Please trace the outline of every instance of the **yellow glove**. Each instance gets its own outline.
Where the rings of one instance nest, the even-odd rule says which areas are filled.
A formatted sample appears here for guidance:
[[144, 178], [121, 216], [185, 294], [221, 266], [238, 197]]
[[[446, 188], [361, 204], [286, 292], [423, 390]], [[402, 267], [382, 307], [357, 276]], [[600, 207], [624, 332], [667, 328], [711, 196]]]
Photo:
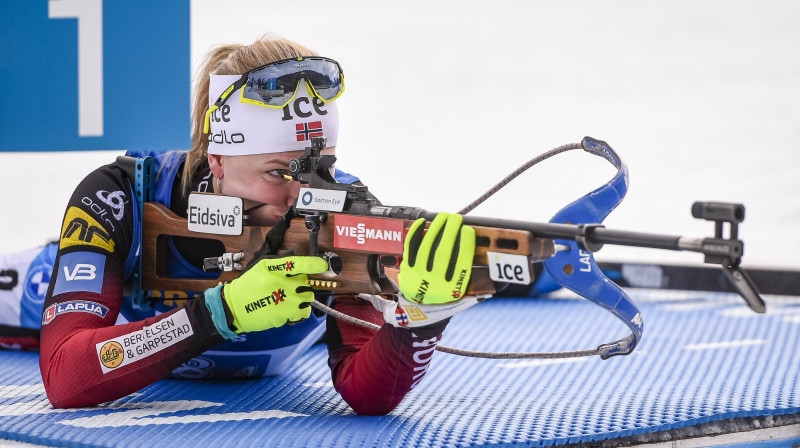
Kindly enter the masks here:
[[281, 326], [289, 322], [297, 322], [309, 317], [311, 311], [310, 304], [314, 299], [313, 289], [307, 284], [307, 274], [318, 274], [328, 270], [328, 264], [323, 258], [306, 256], [297, 256], [277, 259], [263, 259], [231, 283], [224, 285], [223, 299], [233, 317], [234, 332], [238, 333], [260, 331]]
[[439, 213], [425, 232], [425, 219], [419, 219], [412, 224], [405, 240], [403, 257], [398, 278], [399, 288], [406, 299], [423, 304], [442, 304], [456, 301], [463, 297], [470, 279], [475, 249], [475, 230], [471, 227], [462, 225], [462, 216], [457, 214]]

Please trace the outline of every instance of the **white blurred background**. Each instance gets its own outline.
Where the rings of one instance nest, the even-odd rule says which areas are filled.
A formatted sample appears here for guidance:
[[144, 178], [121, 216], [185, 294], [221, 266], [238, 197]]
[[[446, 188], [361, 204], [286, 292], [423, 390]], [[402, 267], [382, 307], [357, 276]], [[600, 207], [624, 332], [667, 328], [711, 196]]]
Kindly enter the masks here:
[[[246, 0], [226, 1], [196, 0], [191, 2], [193, 75], [205, 53], [217, 43], [249, 43], [268, 32], [294, 40], [342, 63], [348, 88], [340, 100], [339, 167], [359, 176], [387, 204], [420, 206], [431, 210], [458, 211], [523, 162], [551, 148], [589, 136], [607, 141], [627, 163], [632, 176], [628, 196], [605, 222], [611, 228], [701, 237], [712, 234], [713, 224], [692, 219], [689, 208], [694, 200], [742, 202], [748, 210], [739, 234], [745, 241], [744, 266], [800, 268], [800, 198], [800, 53], [800, 3], [794, 1], [720, 0], [508, 1], [325, 1], [287, 2]], [[125, 148], [111, 148], [107, 151], [67, 153], [0, 153], [3, 253], [33, 247], [57, 237], [65, 205], [76, 183], [97, 166], [110, 162]], [[608, 180], [615, 171], [603, 160], [575, 150], [536, 166], [471, 214], [516, 219], [547, 221], [558, 209]], [[630, 248], [605, 247], [597, 259], [702, 263], [701, 255]]]

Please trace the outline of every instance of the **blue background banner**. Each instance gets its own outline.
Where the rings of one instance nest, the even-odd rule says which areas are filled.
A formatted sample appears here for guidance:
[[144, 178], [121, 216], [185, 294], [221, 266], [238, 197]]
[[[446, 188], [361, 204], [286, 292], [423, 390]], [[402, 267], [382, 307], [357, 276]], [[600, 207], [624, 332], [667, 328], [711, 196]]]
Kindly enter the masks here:
[[[0, 151], [27, 151], [185, 149], [190, 148], [190, 0], [164, 2], [152, 0], [130, 2], [79, 0], [27, 1], [0, 0], [0, 92], [4, 106], [0, 118]], [[79, 18], [51, 18], [53, 3], [61, 3], [82, 11], [102, 5], [102, 85], [95, 86], [102, 91], [103, 116], [99, 136], [79, 136], [79, 70]], [[97, 36], [87, 33], [86, 39], [97, 41]]]

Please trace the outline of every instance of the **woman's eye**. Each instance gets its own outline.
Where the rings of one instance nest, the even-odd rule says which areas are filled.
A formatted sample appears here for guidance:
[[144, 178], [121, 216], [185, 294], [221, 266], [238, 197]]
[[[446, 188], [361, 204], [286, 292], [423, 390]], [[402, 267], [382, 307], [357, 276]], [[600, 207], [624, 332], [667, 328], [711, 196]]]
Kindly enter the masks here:
[[268, 181], [273, 183], [280, 184], [286, 183], [287, 179], [291, 179], [290, 175], [290, 171], [287, 169], [274, 169], [270, 170], [267, 170], [265, 176]]
[[289, 175], [289, 171], [286, 169], [274, 169], [272, 170], [268, 170], [267, 173], [273, 176], [277, 177], [281, 177], [281, 178], [286, 175]]

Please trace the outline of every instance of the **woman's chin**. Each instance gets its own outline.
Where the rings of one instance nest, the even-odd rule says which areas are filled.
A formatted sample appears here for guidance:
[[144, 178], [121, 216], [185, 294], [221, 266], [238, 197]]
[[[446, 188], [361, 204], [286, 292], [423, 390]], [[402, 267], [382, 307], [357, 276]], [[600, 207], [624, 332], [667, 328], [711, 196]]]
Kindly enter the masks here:
[[256, 214], [248, 216], [248, 225], [255, 226], [272, 226], [278, 223], [282, 219], [283, 215], [278, 215], [270, 213], [266, 214]]

